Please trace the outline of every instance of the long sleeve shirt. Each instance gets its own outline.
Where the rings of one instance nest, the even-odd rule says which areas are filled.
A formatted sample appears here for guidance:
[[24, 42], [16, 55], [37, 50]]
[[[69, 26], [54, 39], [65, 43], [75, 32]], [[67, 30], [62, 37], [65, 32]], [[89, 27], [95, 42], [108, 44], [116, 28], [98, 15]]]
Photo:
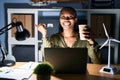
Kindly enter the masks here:
[[[100, 54], [101, 54], [98, 48], [98, 45], [95, 41], [94, 45], [91, 46], [88, 41], [84, 40], [80, 40], [79, 37], [78, 37], [75, 42], [71, 48], [87, 48], [88, 50], [88, 55], [92, 63], [96, 63], [99, 64], [100, 62]], [[55, 34], [47, 38], [42, 38], [43, 42], [42, 41], [41, 50], [44, 57], [44, 48], [47, 47], [62, 48], [67, 48], [67, 46], [62, 35], [60, 34]]]

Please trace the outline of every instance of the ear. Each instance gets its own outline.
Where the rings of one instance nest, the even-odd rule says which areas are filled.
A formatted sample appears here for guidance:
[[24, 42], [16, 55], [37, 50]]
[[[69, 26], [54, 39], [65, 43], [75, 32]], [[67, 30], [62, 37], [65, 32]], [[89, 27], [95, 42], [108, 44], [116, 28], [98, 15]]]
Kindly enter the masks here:
[[75, 22], [76, 24], [78, 19], [76, 18], [75, 18]]

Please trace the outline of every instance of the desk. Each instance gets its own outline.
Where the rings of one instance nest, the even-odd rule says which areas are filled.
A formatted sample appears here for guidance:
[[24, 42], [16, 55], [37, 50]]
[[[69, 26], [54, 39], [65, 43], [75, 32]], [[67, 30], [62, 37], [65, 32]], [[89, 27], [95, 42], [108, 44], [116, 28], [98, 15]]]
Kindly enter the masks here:
[[[120, 80], [120, 72], [118, 72], [118, 74], [113, 75], [102, 73], [99, 72], [99, 70], [105, 65], [95, 64], [87, 64], [87, 70], [88, 72], [87, 73], [83, 75], [77, 74], [68, 74], [54, 75], [51, 76], [51, 80]], [[11, 66], [14, 67], [12, 68], [20, 66], [26, 63], [24, 62], [17, 62], [15, 66]], [[34, 73], [30, 78], [29, 80], [36, 80], [36, 76]], [[117, 69], [120, 70], [120, 65], [113, 65], [116, 66]]]

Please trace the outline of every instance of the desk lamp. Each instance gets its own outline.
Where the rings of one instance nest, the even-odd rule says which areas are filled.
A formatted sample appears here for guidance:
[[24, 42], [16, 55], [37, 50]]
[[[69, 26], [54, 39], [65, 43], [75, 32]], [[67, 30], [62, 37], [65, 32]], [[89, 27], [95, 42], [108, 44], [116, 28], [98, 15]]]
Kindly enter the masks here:
[[[0, 30], [0, 35], [6, 32], [14, 27], [16, 27], [16, 31], [15, 36], [16, 40], [20, 41], [24, 40], [29, 37], [30, 37], [29, 31], [23, 28], [23, 25], [21, 21], [15, 21], [17, 22], [13, 22], [9, 24], [1, 29]], [[10, 66], [14, 65], [16, 61], [15, 57], [11, 54], [8, 53], [7, 55], [7, 53], [4, 49], [2, 45], [1, 46], [1, 41], [0, 43], [0, 47], [2, 54], [2, 60], [0, 62], [0, 66]], [[9, 26], [10, 26], [10, 27], [9, 28]]]
[[104, 23], [103, 22], [103, 27], [106, 35], [107, 37], [108, 38], [100, 48], [100, 49], [106, 45], [108, 42], [108, 65], [103, 67], [102, 68], [100, 71], [100, 72], [110, 74], [114, 74], [118, 72], [117, 68], [113, 66], [112, 67], [110, 62], [111, 60], [111, 56], [110, 58], [111, 54], [110, 56], [111, 48], [110, 49], [111, 44], [111, 41], [114, 42], [120, 43], [120, 41], [119, 41], [115, 39], [110, 38], [108, 34]]

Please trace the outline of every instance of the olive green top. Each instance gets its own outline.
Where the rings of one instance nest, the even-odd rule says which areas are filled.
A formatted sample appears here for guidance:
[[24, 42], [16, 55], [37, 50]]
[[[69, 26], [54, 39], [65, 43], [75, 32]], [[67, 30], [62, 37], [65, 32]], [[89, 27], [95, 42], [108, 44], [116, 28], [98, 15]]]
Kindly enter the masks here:
[[[71, 48], [87, 48], [88, 50], [88, 55], [90, 58], [92, 63], [98, 63], [96, 64], [100, 63], [100, 53], [98, 47], [98, 45], [95, 41], [95, 44], [91, 46], [88, 41], [84, 40], [80, 40], [79, 37], [77, 39]], [[55, 34], [50, 37], [48, 38], [42, 38], [43, 42], [42, 41], [41, 49], [44, 57], [44, 48], [47, 47], [63, 48], [67, 48], [67, 46], [62, 35], [60, 34]]]

